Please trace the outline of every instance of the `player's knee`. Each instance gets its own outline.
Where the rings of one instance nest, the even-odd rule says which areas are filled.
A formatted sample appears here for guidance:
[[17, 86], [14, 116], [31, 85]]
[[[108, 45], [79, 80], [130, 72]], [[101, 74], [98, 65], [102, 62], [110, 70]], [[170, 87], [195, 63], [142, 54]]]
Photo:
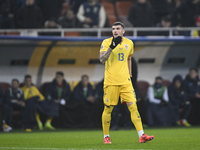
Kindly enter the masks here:
[[137, 111], [137, 107], [136, 103], [132, 103], [134, 104], [131, 104], [128, 108], [130, 112], [132, 112]]
[[108, 114], [111, 114], [114, 107], [112, 106], [105, 106], [104, 108], [104, 112]]

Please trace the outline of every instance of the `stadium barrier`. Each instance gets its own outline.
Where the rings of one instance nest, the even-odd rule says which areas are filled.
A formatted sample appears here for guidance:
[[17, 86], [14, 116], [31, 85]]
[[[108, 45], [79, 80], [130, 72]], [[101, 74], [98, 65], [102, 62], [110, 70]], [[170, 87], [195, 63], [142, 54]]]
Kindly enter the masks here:
[[[111, 28], [81, 28], [59, 29], [47, 29], [43, 28], [45, 29], [0, 29], [0, 34], [4, 35], [5, 34], [10, 34], [27, 36], [30, 35], [36, 36], [40, 34], [41, 33], [59, 33], [61, 37], [64, 37], [69, 35], [74, 36], [79, 36], [82, 34], [76, 34], [79, 33], [96, 33], [97, 37], [102, 37], [109, 33], [109, 36], [111, 36]], [[138, 28], [128, 27], [126, 28], [126, 32], [129, 32], [133, 37], [137, 37], [138, 36], [138, 32], [158, 32], [165, 31], [169, 33], [169, 37], [176, 37], [176, 35], [174, 35], [174, 32], [180, 32], [187, 31], [191, 33], [195, 30], [200, 31], [200, 27], [171, 27], [167, 28], [149, 27], [146, 28], [142, 27]], [[72, 34], [67, 34], [70, 33]]]

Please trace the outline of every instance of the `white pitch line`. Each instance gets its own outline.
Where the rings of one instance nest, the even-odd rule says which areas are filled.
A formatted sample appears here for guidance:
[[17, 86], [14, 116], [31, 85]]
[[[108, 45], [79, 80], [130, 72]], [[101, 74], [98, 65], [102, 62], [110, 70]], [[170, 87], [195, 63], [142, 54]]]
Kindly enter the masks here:
[[[97, 148], [91, 149], [87, 149], [73, 148], [40, 148], [34, 147], [36, 148], [32, 147], [0, 147], [0, 149], [9, 149], [18, 150], [16, 149], [25, 150], [104, 150], [102, 149], [95, 149]], [[153, 150], [151, 149], [122, 149], [125, 150]], [[122, 150], [120, 149], [105, 149], [108, 150]]]

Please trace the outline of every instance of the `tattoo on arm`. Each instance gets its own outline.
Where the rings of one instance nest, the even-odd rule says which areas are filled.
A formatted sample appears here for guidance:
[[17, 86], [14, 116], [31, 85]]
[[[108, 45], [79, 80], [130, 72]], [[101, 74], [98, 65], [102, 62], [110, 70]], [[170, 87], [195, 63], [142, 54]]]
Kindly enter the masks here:
[[109, 47], [107, 51], [105, 53], [101, 54], [100, 55], [100, 61], [101, 63], [105, 63], [105, 62], [109, 57], [113, 49], [112, 49]]

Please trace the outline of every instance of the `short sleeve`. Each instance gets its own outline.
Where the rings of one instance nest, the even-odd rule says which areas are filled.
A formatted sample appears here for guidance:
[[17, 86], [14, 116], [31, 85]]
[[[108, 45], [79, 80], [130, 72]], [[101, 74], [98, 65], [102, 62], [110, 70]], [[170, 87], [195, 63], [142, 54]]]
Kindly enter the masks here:
[[109, 46], [108, 40], [105, 39], [102, 43], [101, 45], [100, 52], [100, 53], [104, 53], [108, 50]]
[[134, 49], [134, 45], [132, 41], [131, 42], [130, 46], [131, 44], [130, 54], [129, 52], [129, 57], [133, 56]]

